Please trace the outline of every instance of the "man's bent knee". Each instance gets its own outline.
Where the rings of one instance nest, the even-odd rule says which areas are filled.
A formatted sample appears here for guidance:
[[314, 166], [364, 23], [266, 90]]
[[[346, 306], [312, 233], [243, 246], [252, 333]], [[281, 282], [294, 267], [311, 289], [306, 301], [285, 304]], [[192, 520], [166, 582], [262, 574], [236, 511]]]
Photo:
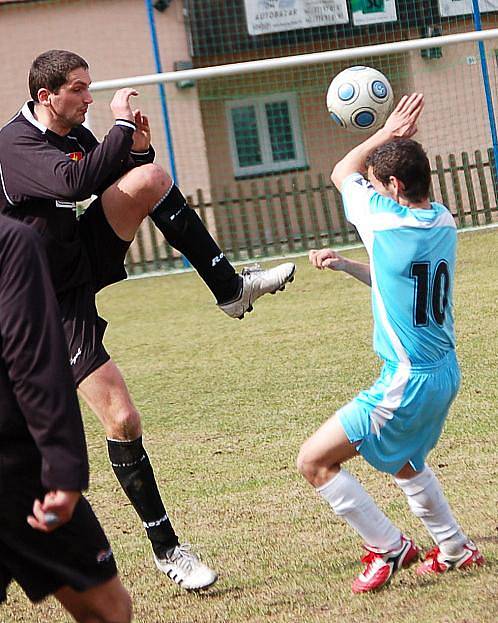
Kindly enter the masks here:
[[316, 448], [313, 447], [313, 438], [306, 441], [301, 447], [296, 461], [297, 469], [306, 480], [314, 487], [318, 487], [329, 481], [333, 476], [339, 472], [340, 468], [340, 460], [335, 460], [332, 455], [324, 455], [316, 452]]
[[142, 188], [153, 191], [157, 191], [160, 196], [164, 195], [171, 186], [172, 184], [172, 180], [168, 173], [160, 166], [154, 163], [152, 163], [135, 168], [130, 171], [137, 179], [136, 183]]
[[312, 454], [309, 450], [309, 440], [301, 446], [296, 462], [297, 469], [302, 476], [312, 484], [313, 483], [320, 468], [320, 464], [313, 458]]
[[161, 167], [155, 163], [151, 163], [135, 168], [130, 171], [118, 182], [118, 186], [125, 187], [131, 196], [140, 197], [149, 214], [155, 205], [168, 191], [174, 183], [168, 173]]
[[106, 434], [108, 438], [120, 441], [132, 441], [139, 437], [141, 433], [141, 422], [139, 414], [133, 407], [128, 408], [122, 408], [112, 413], [107, 414], [104, 423]]

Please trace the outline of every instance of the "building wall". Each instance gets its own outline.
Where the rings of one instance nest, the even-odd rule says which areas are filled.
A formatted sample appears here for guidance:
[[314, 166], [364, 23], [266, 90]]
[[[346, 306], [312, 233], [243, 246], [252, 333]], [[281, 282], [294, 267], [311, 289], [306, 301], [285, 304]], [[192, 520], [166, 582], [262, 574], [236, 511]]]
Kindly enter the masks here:
[[[219, 198], [225, 194], [250, 196], [255, 182], [261, 188], [265, 179], [274, 181], [274, 176], [238, 181], [234, 178], [225, 108], [225, 102], [230, 99], [258, 94], [290, 91], [298, 93], [300, 120], [308, 167], [305, 171], [278, 174], [288, 189], [292, 187], [292, 177], [297, 177], [302, 188], [308, 174], [315, 185], [318, 173], [327, 181], [332, 165], [360, 140], [361, 136], [345, 132], [330, 121], [325, 105], [325, 94], [330, 78], [352, 61], [335, 65], [320, 65], [201, 81], [191, 88], [179, 89], [173, 84], [165, 85], [179, 183], [185, 194], [196, 196], [197, 189], [201, 189], [205, 202], [210, 203], [212, 193]], [[142, 0], [52, 0], [44, 2], [0, 6], [0, 73], [3, 89], [0, 105], [0, 123], [7, 121], [27, 98], [27, 74], [32, 58], [48, 48], [73, 49], [89, 61], [93, 81], [156, 73], [145, 4]], [[414, 90], [425, 92], [426, 109], [420, 122], [418, 138], [426, 146], [433, 165], [436, 154], [441, 154], [447, 162], [448, 153], [467, 151], [486, 150], [491, 144], [476, 43], [444, 47], [442, 59], [423, 59], [418, 51], [402, 55], [370, 58], [353, 61], [378, 67], [391, 79], [396, 97]], [[154, 11], [164, 72], [171, 71], [175, 61], [189, 59], [182, 0], [173, 0], [165, 12]], [[137, 106], [149, 115], [158, 162], [170, 169], [158, 86], [139, 87]], [[95, 104], [90, 108], [89, 124], [100, 139], [113, 122], [108, 105], [113, 92], [95, 92]], [[498, 42], [486, 42], [493, 90], [496, 91], [496, 62], [492, 52]], [[144, 227], [146, 249], [151, 248], [149, 227]], [[213, 212], [207, 209], [208, 221], [213, 225]], [[229, 62], [234, 59], [226, 57], [218, 62]], [[460, 29], [471, 28], [462, 23]]]
[[[52, 48], [68, 49], [76, 52], [88, 61], [93, 81], [156, 73], [145, 4], [138, 0], [65, 0], [0, 6], [0, 76], [3, 87], [0, 105], [0, 124], [5, 123], [28, 97], [27, 76], [31, 62], [39, 53]], [[166, 92], [178, 178], [184, 191], [191, 194], [198, 188], [209, 188], [209, 173], [206, 161], [206, 151], [196, 87], [179, 91], [175, 85], [166, 85]], [[163, 71], [172, 71], [174, 61], [189, 59], [181, 0], [174, 0], [165, 12], [154, 11], [162, 61]], [[158, 161], [169, 169], [169, 162], [157, 85], [139, 88], [140, 96], [135, 104], [149, 114]], [[92, 129], [100, 139], [112, 124], [112, 116], [108, 107], [113, 91], [94, 93], [95, 103], [90, 109], [89, 120]]]
[[[217, 88], [212, 88], [205, 98], [201, 92], [201, 105], [206, 133], [208, 156], [212, 185], [216, 189], [233, 186], [236, 182], [245, 188], [250, 187], [252, 180], [235, 179], [229, 141], [228, 123], [225, 109], [226, 101], [235, 98], [243, 98], [252, 95], [261, 95], [276, 92], [297, 92], [302, 138], [305, 145], [308, 167], [305, 172], [313, 177], [320, 173], [328, 177], [334, 163], [355, 146], [363, 135], [347, 132], [331, 121], [325, 102], [325, 94], [331, 78], [352, 62], [332, 65], [311, 66], [300, 69], [270, 72], [266, 74], [247, 74], [240, 76], [238, 84], [232, 76], [224, 82], [220, 81]], [[375, 67], [390, 77], [396, 94], [407, 92], [410, 81], [408, 66], [410, 62], [408, 54], [375, 59]], [[286, 178], [296, 175], [295, 171], [270, 175]], [[372, 64], [372, 59], [355, 61], [355, 64]], [[396, 67], [396, 76], [392, 69]]]

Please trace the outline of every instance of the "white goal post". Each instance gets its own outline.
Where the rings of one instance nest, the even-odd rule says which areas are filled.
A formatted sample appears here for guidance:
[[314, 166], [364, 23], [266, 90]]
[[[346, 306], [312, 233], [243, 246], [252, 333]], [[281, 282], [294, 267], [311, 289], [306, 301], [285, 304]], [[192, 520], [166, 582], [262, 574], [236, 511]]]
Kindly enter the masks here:
[[197, 80], [238, 74], [253, 73], [277, 69], [348, 60], [370, 56], [380, 56], [384, 55], [458, 44], [458, 43], [483, 41], [493, 39], [498, 39], [498, 28], [479, 31], [473, 31], [429, 38], [424, 38], [381, 44], [356, 47], [290, 56], [227, 64], [193, 69], [144, 75], [125, 78], [97, 81], [91, 85], [92, 91], [101, 91], [152, 84], [178, 82], [184, 80]]

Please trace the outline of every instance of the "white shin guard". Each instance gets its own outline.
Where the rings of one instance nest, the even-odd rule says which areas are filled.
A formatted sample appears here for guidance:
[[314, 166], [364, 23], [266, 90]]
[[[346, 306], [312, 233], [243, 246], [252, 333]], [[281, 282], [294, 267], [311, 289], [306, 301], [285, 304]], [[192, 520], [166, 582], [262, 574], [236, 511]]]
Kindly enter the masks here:
[[386, 551], [400, 548], [401, 533], [378, 507], [360, 483], [350, 474], [342, 468], [339, 473], [328, 482], [315, 490], [329, 503], [336, 515], [344, 518], [347, 522], [364, 540], [366, 544], [380, 551]]
[[468, 540], [455, 519], [444, 495], [440, 484], [432, 470], [426, 465], [423, 471], [412, 478], [407, 479], [395, 478], [395, 481], [405, 494], [410, 508], [414, 515], [420, 518], [433, 539], [443, 553], [449, 556], [457, 555], [462, 552], [462, 547]]

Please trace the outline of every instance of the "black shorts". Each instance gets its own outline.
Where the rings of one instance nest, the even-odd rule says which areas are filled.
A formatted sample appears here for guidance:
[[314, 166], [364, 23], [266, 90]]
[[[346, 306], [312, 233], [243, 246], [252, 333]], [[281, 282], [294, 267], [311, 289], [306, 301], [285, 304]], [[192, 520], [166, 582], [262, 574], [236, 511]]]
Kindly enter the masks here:
[[100, 199], [98, 197], [86, 210], [79, 220], [79, 227], [81, 239], [86, 249], [91, 268], [91, 281], [63, 293], [58, 296], [66, 338], [68, 345], [70, 362], [76, 386], [92, 372], [109, 360], [110, 356], [105, 349], [102, 342], [107, 322], [98, 316], [95, 304], [95, 294], [106, 286], [124, 279], [127, 277], [124, 265], [126, 254], [131, 243], [123, 240], [117, 236], [105, 217]]
[[93, 511], [85, 498], [80, 498], [71, 521], [50, 533], [44, 533], [30, 527], [25, 518], [32, 513], [33, 502], [35, 498], [43, 500], [45, 492], [36, 476], [30, 479], [24, 477], [20, 478], [15, 490], [2, 492], [0, 498], [0, 603], [6, 599], [6, 590], [11, 580], [15, 580], [22, 588], [30, 600], [36, 602], [63, 587], [67, 586], [77, 591], [84, 591], [108, 581], [117, 574], [115, 561], [108, 541]]

